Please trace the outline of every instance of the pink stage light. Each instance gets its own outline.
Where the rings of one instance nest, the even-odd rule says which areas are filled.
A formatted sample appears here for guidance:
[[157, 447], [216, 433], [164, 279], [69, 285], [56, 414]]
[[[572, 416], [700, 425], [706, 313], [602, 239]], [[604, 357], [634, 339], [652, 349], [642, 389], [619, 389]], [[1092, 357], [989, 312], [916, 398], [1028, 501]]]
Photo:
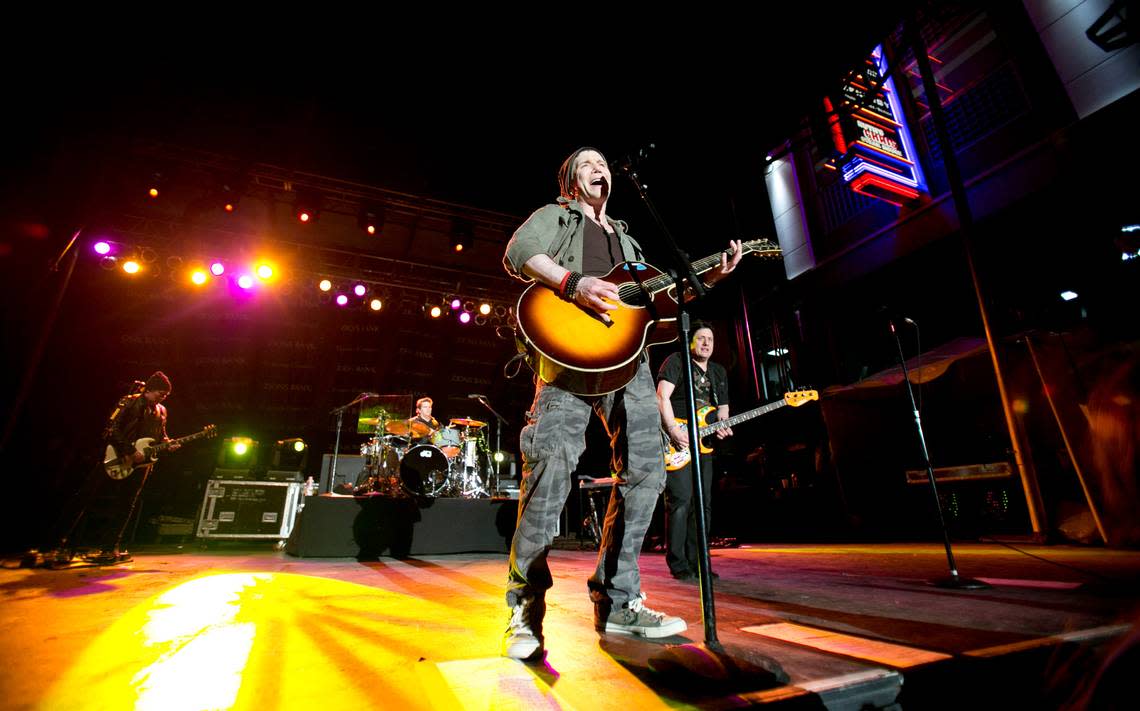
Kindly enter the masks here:
[[348, 302], [348, 298], [345, 294], [341, 294], [336, 297], [336, 302], [338, 306], [345, 306]]
[[365, 296], [366, 291], [366, 287], [362, 284], [356, 284], [354, 287], [354, 293], [359, 297]]
[[242, 288], [247, 290], [252, 288], [254, 283], [252, 277], [247, 274], [243, 274], [238, 278], [237, 282], [238, 286]]
[[463, 324], [466, 324], [470, 322], [471, 318], [471, 314], [467, 312], [462, 312], [459, 317], [459, 321]]
[[450, 306], [452, 310], [459, 310], [462, 305], [461, 299], [456, 298], [451, 301]]
[[96, 253], [102, 255], [107, 255], [111, 251], [111, 247], [109, 243], [105, 241], [100, 241], [95, 243], [93, 248]]

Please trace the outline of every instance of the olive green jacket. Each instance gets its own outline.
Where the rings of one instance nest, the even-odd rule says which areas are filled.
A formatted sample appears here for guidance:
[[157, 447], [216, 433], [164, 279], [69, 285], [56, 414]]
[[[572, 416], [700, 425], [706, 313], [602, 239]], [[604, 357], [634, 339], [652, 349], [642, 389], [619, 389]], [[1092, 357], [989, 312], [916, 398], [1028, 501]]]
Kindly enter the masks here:
[[[559, 197], [557, 204], [548, 204], [538, 209], [516, 230], [508, 244], [503, 262], [505, 268], [511, 275], [526, 281], [533, 280], [522, 271], [524, 266], [532, 256], [541, 253], [546, 254], [560, 265], [572, 271], [579, 271], [582, 263], [584, 226], [586, 218], [579, 203]], [[624, 261], [641, 260], [641, 249], [635, 240], [626, 233], [627, 224], [620, 220], [606, 218], [618, 235]]]

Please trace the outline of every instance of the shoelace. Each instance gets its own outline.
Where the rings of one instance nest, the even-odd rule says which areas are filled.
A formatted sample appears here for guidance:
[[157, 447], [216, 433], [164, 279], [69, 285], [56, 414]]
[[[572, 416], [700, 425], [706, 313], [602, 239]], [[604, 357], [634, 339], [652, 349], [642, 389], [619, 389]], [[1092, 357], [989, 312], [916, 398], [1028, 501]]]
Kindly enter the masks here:
[[644, 601], [648, 597], [643, 591], [639, 596], [628, 603], [628, 609], [635, 614], [644, 614], [653, 618], [659, 622], [663, 621], [666, 615], [663, 613], [644, 606]]
[[508, 625], [508, 630], [518, 630], [524, 628], [528, 631], [530, 631], [530, 625], [523, 619], [526, 607], [522, 604], [514, 606], [511, 619]]

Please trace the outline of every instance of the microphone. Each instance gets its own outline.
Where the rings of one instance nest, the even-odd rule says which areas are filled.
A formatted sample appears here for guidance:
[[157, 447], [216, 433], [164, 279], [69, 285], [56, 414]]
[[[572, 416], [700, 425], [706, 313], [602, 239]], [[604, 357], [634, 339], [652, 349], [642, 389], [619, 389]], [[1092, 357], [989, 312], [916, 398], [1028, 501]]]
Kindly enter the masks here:
[[650, 143], [646, 146], [637, 150], [635, 153], [628, 153], [620, 159], [614, 164], [610, 166], [611, 173], [617, 175], [628, 175], [640, 162], [648, 157], [651, 151], [655, 150], [655, 144]]
[[480, 394], [469, 394], [467, 397], [470, 399], [485, 399], [485, 396]]
[[918, 330], [918, 324], [912, 319], [903, 315], [895, 307], [884, 304], [879, 306], [874, 310], [880, 317], [885, 319], [893, 332], [895, 331], [895, 322], [899, 322], [904, 323]]

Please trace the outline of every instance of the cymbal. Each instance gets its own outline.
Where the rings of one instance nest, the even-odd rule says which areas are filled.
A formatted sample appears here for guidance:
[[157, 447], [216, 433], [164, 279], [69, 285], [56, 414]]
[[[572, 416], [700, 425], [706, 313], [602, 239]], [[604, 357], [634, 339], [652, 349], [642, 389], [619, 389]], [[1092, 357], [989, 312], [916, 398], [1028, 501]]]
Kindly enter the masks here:
[[389, 434], [399, 436], [404, 436], [408, 435], [411, 429], [406, 421], [397, 420], [386, 423], [385, 429]]
[[477, 420], [458, 418], [452, 418], [449, 423], [454, 426], [474, 427], [476, 428], [485, 426], [488, 423]]
[[416, 420], [399, 420], [388, 422], [385, 427], [386, 431], [391, 435], [402, 436], [425, 437], [430, 435], [432, 431], [428, 425]]
[[376, 426], [380, 424], [380, 418], [360, 418], [357, 422], [361, 425], [370, 426]]

